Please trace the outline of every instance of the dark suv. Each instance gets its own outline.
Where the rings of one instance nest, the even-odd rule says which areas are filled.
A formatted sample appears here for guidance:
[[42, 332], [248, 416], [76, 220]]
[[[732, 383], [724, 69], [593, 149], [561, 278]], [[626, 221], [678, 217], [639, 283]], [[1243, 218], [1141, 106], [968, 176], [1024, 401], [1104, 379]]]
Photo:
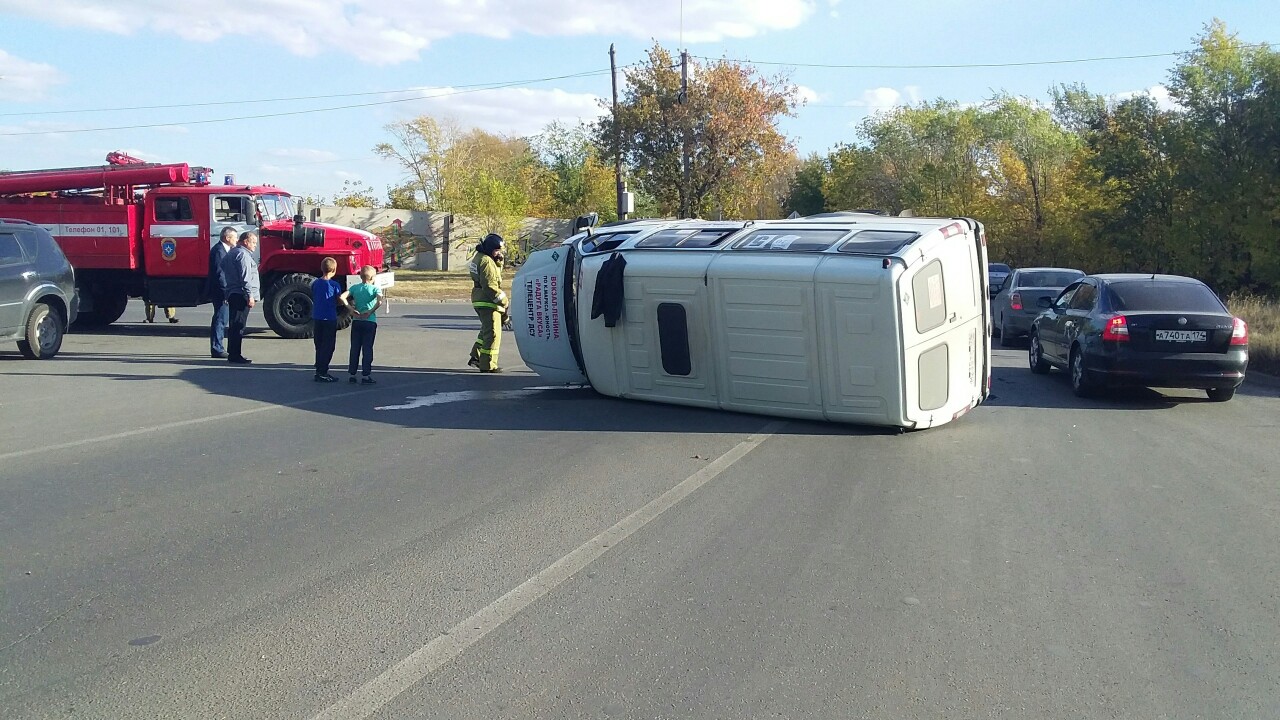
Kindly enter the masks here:
[[78, 304], [73, 269], [50, 233], [44, 228], [28, 221], [0, 218], [0, 340], [16, 340], [22, 354], [29, 359], [48, 359], [57, 354], [69, 325], [76, 319]]

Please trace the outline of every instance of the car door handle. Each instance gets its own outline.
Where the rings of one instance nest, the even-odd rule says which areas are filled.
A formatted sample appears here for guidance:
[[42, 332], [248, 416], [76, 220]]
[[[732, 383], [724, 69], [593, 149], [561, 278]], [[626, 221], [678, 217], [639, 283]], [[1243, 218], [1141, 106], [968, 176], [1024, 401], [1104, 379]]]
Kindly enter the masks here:
[[23, 279], [26, 280], [30, 279], [36, 276], [38, 274], [34, 271], [24, 271], [22, 274]]

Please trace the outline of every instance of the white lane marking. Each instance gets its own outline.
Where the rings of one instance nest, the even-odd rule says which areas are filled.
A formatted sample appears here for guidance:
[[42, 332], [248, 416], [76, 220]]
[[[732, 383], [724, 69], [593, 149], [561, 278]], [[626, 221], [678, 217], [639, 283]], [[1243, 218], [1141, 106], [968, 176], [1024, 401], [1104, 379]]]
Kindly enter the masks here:
[[[236, 411], [156, 425], [100, 436], [4, 453], [0, 453], [0, 461], [36, 454], [70, 449], [98, 443], [129, 438], [149, 433], [207, 423], [285, 408], [299, 407], [311, 404], [330, 402], [334, 400], [369, 393], [368, 388], [284, 403], [272, 404]], [[438, 382], [438, 377], [433, 379], [399, 385], [394, 388], [381, 388], [382, 390], [416, 386]]]
[[531, 604], [543, 597], [578, 572], [716, 477], [777, 432], [787, 421], [773, 421], [675, 486], [466, 619], [462, 621], [315, 716], [312, 720], [351, 720], [370, 717], [386, 704], [455, 658]]
[[536, 395], [548, 390], [581, 389], [580, 386], [537, 386], [513, 390], [486, 391], [478, 390], [440, 392], [430, 396], [409, 396], [405, 404], [374, 407], [375, 410], [408, 410], [455, 402], [474, 400], [503, 400], [516, 399]]

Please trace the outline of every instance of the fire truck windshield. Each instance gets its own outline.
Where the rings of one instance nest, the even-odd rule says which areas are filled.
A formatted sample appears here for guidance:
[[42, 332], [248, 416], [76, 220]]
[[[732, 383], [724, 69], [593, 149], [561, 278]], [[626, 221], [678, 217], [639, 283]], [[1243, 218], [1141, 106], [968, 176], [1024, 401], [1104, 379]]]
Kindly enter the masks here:
[[285, 219], [292, 219], [294, 212], [294, 207], [290, 196], [270, 194], [258, 196], [258, 201], [264, 222]]

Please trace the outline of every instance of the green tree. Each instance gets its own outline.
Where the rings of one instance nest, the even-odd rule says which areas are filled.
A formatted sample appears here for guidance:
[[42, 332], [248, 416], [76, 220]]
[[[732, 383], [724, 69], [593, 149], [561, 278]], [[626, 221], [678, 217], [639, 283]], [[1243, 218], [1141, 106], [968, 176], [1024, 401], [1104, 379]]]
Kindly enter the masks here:
[[[759, 76], [753, 68], [724, 59], [705, 65], [690, 60], [687, 95], [681, 99], [681, 76], [670, 52], [656, 44], [649, 51], [645, 62], [627, 72], [627, 88], [616, 113], [603, 117], [595, 127], [596, 145], [607, 150], [604, 159], [611, 162], [617, 152], [623, 156], [639, 189], [655, 199], [664, 214], [706, 215], [716, 195], [723, 196], [734, 182], [748, 182], [768, 158], [783, 156], [790, 145], [777, 127], [778, 118], [791, 115], [796, 101], [794, 87], [783, 77], [767, 78]], [[685, 181], [682, 159], [688, 142], [689, 180]], [[615, 148], [615, 129], [621, 131], [621, 147]]]
[[983, 174], [992, 161], [976, 108], [960, 108], [955, 102], [939, 100], [916, 107], [903, 107], [868, 117], [860, 124], [858, 133], [863, 142], [839, 145], [828, 157], [830, 171], [824, 186], [828, 207], [835, 209], [877, 209], [896, 214], [909, 209], [918, 215], [942, 215], [971, 214], [979, 206], [988, 181]]
[[[445, 210], [445, 200], [449, 191], [446, 159], [460, 132], [452, 122], [441, 122], [429, 116], [424, 115], [413, 119], [394, 122], [384, 127], [394, 140], [377, 144], [372, 151], [379, 157], [393, 161], [400, 165], [405, 174], [401, 188], [412, 187], [416, 200], [420, 200], [424, 208], [431, 210]], [[400, 195], [403, 200], [403, 189]]]
[[420, 198], [414, 183], [403, 183], [398, 185], [389, 186], [387, 190], [387, 199], [386, 208], [421, 211], [429, 209], [424, 201]]
[[550, 174], [551, 185], [549, 214], [558, 217], [573, 217], [590, 212], [597, 212], [604, 221], [617, 220], [616, 189], [613, 169], [606, 165], [592, 140], [590, 127], [582, 123], [571, 127], [557, 121], [550, 124], [537, 136], [531, 139], [532, 146]]
[[1247, 46], [1219, 20], [1211, 22], [1197, 41], [1197, 47], [1171, 71], [1169, 94], [1183, 109], [1184, 142], [1180, 148], [1178, 188], [1188, 205], [1185, 220], [1190, 233], [1189, 247], [1182, 247], [1184, 267], [1195, 270], [1223, 290], [1273, 284], [1280, 280], [1280, 270], [1275, 249], [1277, 189], [1280, 185], [1275, 168], [1277, 58], [1267, 45]]
[[342, 190], [336, 194], [332, 203], [337, 206], [355, 208], [375, 208], [381, 206], [372, 188], [366, 185], [360, 180], [344, 180]]
[[826, 207], [826, 201], [823, 184], [828, 172], [826, 161], [815, 152], [806, 158], [792, 179], [782, 208], [786, 213], [795, 212], [802, 216], [823, 212]]
[[1000, 161], [997, 165], [1000, 171], [995, 174], [996, 193], [1005, 199], [1006, 207], [1015, 211], [1022, 227], [1009, 228], [1030, 246], [1027, 255], [1052, 261], [1062, 254], [1062, 237], [1057, 244], [1046, 244], [1055, 233], [1050, 232], [1050, 208], [1055, 207], [1062, 193], [1062, 180], [1081, 143], [1080, 138], [1059, 125], [1047, 110], [1025, 99], [1002, 94], [994, 97], [982, 117], [988, 140]]

